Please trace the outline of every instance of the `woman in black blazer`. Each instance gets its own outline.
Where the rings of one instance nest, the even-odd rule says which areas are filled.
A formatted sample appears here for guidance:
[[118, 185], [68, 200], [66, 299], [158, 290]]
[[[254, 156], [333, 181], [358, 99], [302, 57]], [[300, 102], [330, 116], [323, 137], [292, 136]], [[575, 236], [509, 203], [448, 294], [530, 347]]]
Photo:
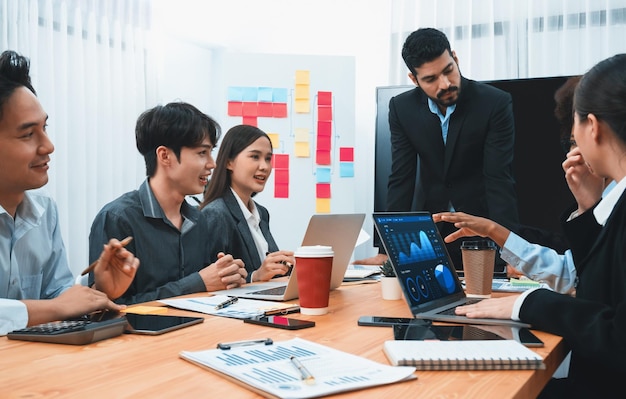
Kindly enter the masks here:
[[206, 244], [213, 246], [213, 252], [231, 253], [233, 257], [242, 259], [248, 272], [248, 282], [259, 281], [266, 281], [274, 277], [287, 274], [294, 261], [293, 252], [280, 250], [273, 239], [269, 226], [269, 211], [252, 199], [255, 195], [263, 190], [272, 170], [272, 145], [269, 136], [258, 128], [247, 125], [239, 125], [230, 129], [221, 142], [215, 167], [201, 206], [202, 212], [209, 226], [209, 236]]
[[[564, 162], [565, 176], [571, 189], [579, 189], [588, 183], [587, 179], [594, 175], [618, 182], [609, 194], [591, 207], [579, 204], [578, 209], [563, 218], [564, 231], [570, 243], [578, 278], [575, 298], [544, 289], [531, 290], [521, 295], [486, 300], [477, 304], [457, 308], [457, 313], [473, 317], [514, 318], [529, 323], [534, 327], [563, 337], [572, 350], [572, 355], [568, 378], [551, 381], [539, 397], [581, 397], [588, 398], [624, 397], [623, 381], [626, 376], [626, 153], [626, 54], [619, 54], [600, 62], [584, 75], [575, 92], [573, 136], [582, 156], [571, 156]], [[468, 220], [461, 215], [452, 214], [441, 218], [456, 225], [462, 235], [474, 235]]]

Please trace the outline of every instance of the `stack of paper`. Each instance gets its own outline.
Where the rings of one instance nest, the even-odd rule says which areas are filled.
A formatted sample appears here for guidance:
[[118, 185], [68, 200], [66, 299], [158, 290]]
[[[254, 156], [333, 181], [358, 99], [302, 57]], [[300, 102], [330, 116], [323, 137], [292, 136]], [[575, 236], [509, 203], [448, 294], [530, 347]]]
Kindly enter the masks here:
[[[196, 352], [181, 351], [180, 356], [184, 359], [219, 373], [265, 396], [269, 395], [280, 398], [309, 398], [325, 396], [336, 393], [382, 385], [416, 378], [414, 374], [415, 367], [394, 367], [378, 363], [367, 359], [299, 338], [275, 343], [271, 345], [260, 344], [233, 348], [229, 350], [216, 349]], [[304, 367], [304, 374], [298, 366]], [[308, 381], [303, 375], [309, 376]], [[293, 362], [292, 357], [298, 360]]]
[[226, 307], [216, 310], [216, 306], [231, 298], [224, 295], [215, 295], [208, 297], [166, 299], [158, 301], [176, 308], [198, 312], [213, 315], [241, 319], [245, 319], [263, 315], [280, 314], [286, 314], [299, 310], [299, 305], [295, 304], [278, 302], [246, 299], [240, 298], [234, 303]]

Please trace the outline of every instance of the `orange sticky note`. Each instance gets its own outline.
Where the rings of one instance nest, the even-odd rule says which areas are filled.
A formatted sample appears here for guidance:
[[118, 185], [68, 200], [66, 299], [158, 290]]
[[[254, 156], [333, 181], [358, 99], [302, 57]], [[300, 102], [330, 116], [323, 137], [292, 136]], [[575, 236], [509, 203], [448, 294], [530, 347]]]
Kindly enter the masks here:
[[124, 311], [125, 313], [142, 314], [163, 314], [168, 312], [168, 308], [163, 306], [153, 306], [140, 305], [136, 306], [127, 307]]

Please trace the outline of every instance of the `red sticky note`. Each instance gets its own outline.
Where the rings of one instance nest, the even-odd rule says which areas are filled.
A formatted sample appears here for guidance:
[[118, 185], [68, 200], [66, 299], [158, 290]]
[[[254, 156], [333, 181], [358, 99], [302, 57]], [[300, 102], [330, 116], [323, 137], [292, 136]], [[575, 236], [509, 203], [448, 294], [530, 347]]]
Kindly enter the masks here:
[[243, 119], [242, 124], [247, 125], [258, 127], [257, 118], [256, 116], [243, 116]]
[[289, 169], [275, 169], [274, 172], [274, 179], [276, 184], [288, 184], [289, 182]]
[[317, 130], [317, 134], [319, 135], [323, 135], [330, 136], [331, 134], [331, 122], [329, 121], [318, 121], [317, 124], [318, 125]]
[[352, 147], [340, 147], [340, 162], [354, 162], [354, 148]]
[[321, 121], [331, 121], [332, 119], [332, 107], [330, 106], [318, 106], [318, 120]]
[[273, 103], [259, 102], [257, 109], [259, 118], [260, 117], [273, 117]]
[[283, 118], [287, 117], [287, 104], [285, 103], [273, 103], [273, 116], [276, 118]]
[[274, 169], [288, 169], [289, 167], [289, 155], [287, 154], [274, 154], [272, 158], [273, 166]]
[[316, 152], [316, 164], [321, 165], [329, 165], [331, 164], [331, 160], [330, 151], [328, 150], [319, 150], [319, 148]]
[[331, 147], [331, 136], [318, 135], [317, 138], [317, 147], [315, 147], [319, 150], [323, 150], [330, 151]]
[[243, 102], [243, 108], [242, 112], [244, 117], [250, 117], [254, 116], [254, 117], [258, 116], [258, 107], [256, 102]]
[[286, 184], [275, 183], [274, 188], [274, 197], [277, 198], [288, 198], [289, 190], [289, 186], [290, 185]]
[[320, 183], [316, 184], [316, 198], [331, 198], [331, 185], [327, 183]]
[[243, 114], [243, 103], [241, 102], [233, 102], [229, 101], [228, 104], [228, 115], [231, 116], [242, 116]]
[[318, 91], [318, 105], [324, 105], [328, 106], [332, 105], [332, 92]]

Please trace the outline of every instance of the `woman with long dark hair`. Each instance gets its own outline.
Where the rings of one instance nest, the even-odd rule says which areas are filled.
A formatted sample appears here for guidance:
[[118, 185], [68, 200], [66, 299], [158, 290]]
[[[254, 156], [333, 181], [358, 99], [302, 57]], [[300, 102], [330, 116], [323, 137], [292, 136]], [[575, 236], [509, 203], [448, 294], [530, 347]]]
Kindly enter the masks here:
[[272, 159], [273, 149], [269, 136], [260, 129], [247, 125], [238, 125], [228, 131], [220, 144], [216, 163], [201, 206], [202, 212], [210, 226], [211, 237], [207, 237], [207, 242], [214, 247], [216, 252], [230, 253], [236, 258], [242, 259], [248, 272], [248, 282], [266, 281], [276, 276], [288, 274], [290, 265], [294, 264], [293, 252], [279, 249], [272, 236], [269, 226], [269, 211], [254, 201], [253, 197], [264, 189], [272, 171]]

